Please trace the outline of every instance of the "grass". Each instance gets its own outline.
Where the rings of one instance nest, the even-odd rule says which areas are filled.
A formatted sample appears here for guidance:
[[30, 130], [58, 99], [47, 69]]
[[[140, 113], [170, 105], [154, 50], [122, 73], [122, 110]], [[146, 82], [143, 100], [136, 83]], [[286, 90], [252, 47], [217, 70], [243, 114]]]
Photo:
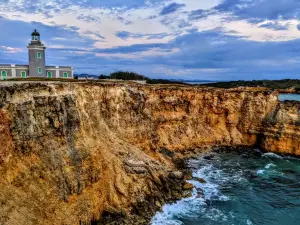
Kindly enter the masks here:
[[[78, 79], [54, 78], [43, 78], [33, 77], [30, 77], [26, 78], [13, 78], [5, 80], [0, 80], [0, 82], [22, 82], [31, 81], [50, 82], [48, 81], [55, 82], [84, 82], [87, 80], [83, 79], [79, 80]], [[184, 84], [180, 82], [175, 82], [167, 80], [159, 79], [149, 79], [148, 77], [147, 82], [147, 84]], [[129, 80], [119, 80], [101, 79], [92, 79], [94, 80], [89, 80], [87, 81], [93, 82], [121, 82], [119, 83], [128, 82], [132, 82]]]
[[58, 78], [43, 78], [31, 77], [29, 78], [12, 78], [5, 80], [1, 80], [3, 83], [3, 81], [8, 82], [23, 81], [21, 82], [32, 81], [51, 81], [68, 82], [77, 82], [79, 81], [74, 79]]

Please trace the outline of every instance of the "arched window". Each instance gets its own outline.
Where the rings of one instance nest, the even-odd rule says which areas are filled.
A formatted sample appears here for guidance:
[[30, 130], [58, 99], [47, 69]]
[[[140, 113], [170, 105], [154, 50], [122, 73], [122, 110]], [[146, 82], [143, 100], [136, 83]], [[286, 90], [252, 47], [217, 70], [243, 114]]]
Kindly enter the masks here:
[[26, 78], [26, 71], [21, 71], [21, 76], [22, 78]]
[[52, 78], [52, 72], [48, 71], [47, 73], [47, 77], [50, 78]]
[[6, 80], [7, 78], [7, 72], [5, 71], [1, 71], [1, 78], [2, 80]]
[[64, 72], [63, 75], [64, 78], [68, 78], [68, 72]]

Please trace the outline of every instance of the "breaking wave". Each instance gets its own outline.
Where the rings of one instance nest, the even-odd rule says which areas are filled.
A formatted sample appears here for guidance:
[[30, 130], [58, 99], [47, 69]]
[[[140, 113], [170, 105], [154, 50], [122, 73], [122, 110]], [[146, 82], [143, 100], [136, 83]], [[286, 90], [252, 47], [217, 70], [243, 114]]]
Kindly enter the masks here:
[[[203, 178], [207, 183], [201, 183], [195, 179], [188, 181], [195, 186], [192, 197], [181, 200], [173, 204], [164, 205], [162, 212], [157, 213], [150, 223], [153, 225], [193, 225], [197, 224], [216, 225], [250, 225], [254, 224], [271, 225], [278, 225], [282, 224], [291, 225], [300, 220], [300, 191], [298, 191], [300, 172], [300, 161], [292, 158], [287, 159], [274, 153], [266, 153], [261, 157], [255, 156], [248, 158], [243, 157], [235, 153], [214, 153], [213, 157], [202, 157], [198, 159], [190, 160], [189, 165], [193, 173], [194, 178]], [[273, 216], [276, 212], [276, 221]]]

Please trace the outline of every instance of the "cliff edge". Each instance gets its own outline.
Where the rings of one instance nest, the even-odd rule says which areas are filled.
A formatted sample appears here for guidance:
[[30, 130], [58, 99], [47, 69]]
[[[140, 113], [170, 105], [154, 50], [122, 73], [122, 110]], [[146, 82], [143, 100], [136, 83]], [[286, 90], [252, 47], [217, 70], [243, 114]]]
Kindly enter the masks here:
[[123, 84], [109, 83], [42, 83], [3, 84], [0, 88], [0, 182], [0, 224], [71, 224], [105, 224], [117, 219], [119, 224], [146, 224], [154, 213], [167, 201], [173, 201], [189, 194], [185, 179], [189, 175], [176, 170], [181, 163], [180, 158], [190, 156], [215, 146], [256, 146], [268, 151], [300, 155], [299, 109], [300, 104], [296, 102], [278, 102], [278, 93], [258, 88], [232, 89], [228, 90], [185, 86]]

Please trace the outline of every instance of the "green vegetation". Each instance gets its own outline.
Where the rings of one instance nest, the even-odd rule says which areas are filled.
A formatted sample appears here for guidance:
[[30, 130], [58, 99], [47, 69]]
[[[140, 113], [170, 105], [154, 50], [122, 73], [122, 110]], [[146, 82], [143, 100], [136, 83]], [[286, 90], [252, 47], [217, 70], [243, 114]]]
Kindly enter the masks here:
[[147, 81], [148, 84], [184, 84], [184, 83], [176, 81], [172, 81], [164, 79], [151, 79], [143, 75], [133, 72], [122, 71], [118, 71], [118, 72], [111, 73], [110, 76], [106, 76], [102, 74], [100, 75], [99, 79], [107, 79], [126, 80], [132, 80]]
[[[120, 80], [127, 81], [135, 81], [133, 80], [145, 81], [149, 84], [184, 84], [184, 83], [176, 81], [172, 81], [163, 79], [151, 79], [147, 77], [133, 72], [128, 72], [121, 71], [113, 73], [112, 73], [108, 76], [101, 74], [98, 81]], [[52, 78], [40, 77], [41, 78], [35, 77], [29, 77], [25, 78], [12, 78], [4, 81], [24, 81], [22, 82], [30, 81], [49, 81], [70, 82], [83, 82], [87, 81], [85, 79], [79, 80], [75, 78], [75, 79], [56, 78]], [[97, 80], [88, 80], [93, 82], [97, 82]]]
[[38, 77], [29, 77], [25, 78], [12, 78], [5, 80], [6, 82], [9, 81], [24, 81], [22, 82], [31, 81], [52, 81], [69, 82], [77, 82], [79, 81], [74, 79], [58, 78], [54, 78]]
[[146, 80], [149, 79], [145, 77], [145, 76], [137, 74], [138, 73], [132, 72], [119, 71], [117, 72], [111, 73], [110, 76], [111, 79], [126, 80]]
[[206, 86], [222, 88], [228, 88], [243, 87], [241, 86], [248, 87], [264, 87], [272, 89], [284, 89], [295, 88], [298, 93], [300, 90], [300, 80], [284, 79], [286, 80], [263, 80], [243, 81], [222, 82], [206, 84], [202, 84], [201, 86]]

